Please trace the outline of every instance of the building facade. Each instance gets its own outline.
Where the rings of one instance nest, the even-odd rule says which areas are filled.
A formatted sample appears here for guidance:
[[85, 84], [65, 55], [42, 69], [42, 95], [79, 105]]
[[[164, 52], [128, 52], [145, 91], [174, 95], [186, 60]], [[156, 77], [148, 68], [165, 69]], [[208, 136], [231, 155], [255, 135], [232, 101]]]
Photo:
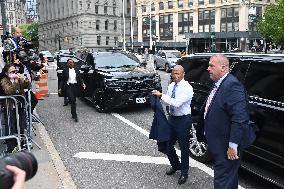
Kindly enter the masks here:
[[[25, 0], [6, 0], [1, 2], [1, 18], [2, 24], [6, 22], [6, 28], [3, 24], [3, 28], [4, 26], [6, 30], [7, 31], [11, 33], [12, 29], [14, 26], [18, 26], [22, 24], [26, 23], [26, 10], [25, 6], [26, 2]], [[5, 14], [4, 18], [3, 19], [3, 14]], [[5, 19], [5, 21], [2, 20]], [[3, 31], [2, 29], [2, 31], [1, 34]]]
[[[94, 51], [110, 49], [118, 46], [119, 42], [123, 41], [124, 37], [123, 12], [123, 1], [125, 6], [125, 36], [126, 41], [130, 40], [131, 31], [130, 27], [131, 23], [131, 2], [135, 6], [135, 0], [59, 0], [38, 0], [39, 16], [39, 49], [42, 50], [58, 51], [60, 49], [67, 49], [71, 48], [76, 49], [84, 47]], [[135, 8], [133, 8], [132, 10], [133, 20], [133, 28], [137, 28], [137, 22], [135, 12]], [[137, 41], [137, 29], [133, 29], [134, 37]]]
[[231, 51], [247, 51], [252, 48], [263, 45], [264, 43], [260, 35], [257, 31], [256, 24], [256, 20], [262, 16], [265, 7], [271, 3], [275, 3], [275, 0], [166, 0], [157, 0], [153, 1], [137, 0], [138, 32], [138, 40], [141, 42], [150, 41], [150, 25], [147, 21], [151, 14], [152, 22], [152, 37], [154, 47], [158, 48], [180, 48], [187, 49], [189, 53], [194, 52], [211, 52], [216, 51], [220, 52]]
[[36, 0], [26, 0], [26, 21], [27, 23], [31, 23], [38, 20], [37, 8], [37, 4]]

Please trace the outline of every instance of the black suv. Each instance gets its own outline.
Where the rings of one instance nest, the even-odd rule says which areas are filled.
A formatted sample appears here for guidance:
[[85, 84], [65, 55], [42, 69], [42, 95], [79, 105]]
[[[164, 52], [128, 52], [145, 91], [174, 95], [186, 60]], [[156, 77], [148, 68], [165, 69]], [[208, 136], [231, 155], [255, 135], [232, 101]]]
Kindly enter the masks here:
[[[80, 72], [87, 88], [82, 92], [82, 96], [92, 102], [98, 112], [109, 112], [115, 108], [120, 108], [128, 106], [146, 105], [150, 105], [149, 98], [152, 90], [157, 89], [161, 90], [161, 82], [160, 77], [153, 68], [145, 68], [136, 57], [135, 55], [128, 53], [118, 51], [116, 52], [100, 52], [92, 54], [83, 55], [85, 61], [73, 56], [73, 59], [80, 68]], [[59, 62], [66, 63], [68, 56], [60, 58]], [[60, 81], [60, 74], [63, 70], [58, 69], [59, 79]]]
[[[250, 111], [251, 121], [255, 123], [258, 129], [257, 133], [257, 137], [254, 143], [245, 151], [242, 163], [242, 167], [259, 176], [281, 187], [284, 187], [284, 179], [283, 175], [284, 171], [284, 83], [284, 55], [269, 55], [243, 54], [226, 54], [230, 61], [230, 72], [236, 76], [244, 85], [249, 95]], [[214, 54], [203, 54], [201, 53], [182, 58], [178, 63], [185, 68], [185, 79], [193, 86], [194, 92], [194, 96], [192, 100], [192, 106], [193, 126], [191, 130], [190, 149], [191, 156], [195, 159], [202, 162], [206, 162], [211, 160], [211, 156], [207, 150], [207, 144], [199, 129], [198, 121], [199, 117], [199, 112], [210, 90], [212, 83], [207, 70], [209, 59]]]

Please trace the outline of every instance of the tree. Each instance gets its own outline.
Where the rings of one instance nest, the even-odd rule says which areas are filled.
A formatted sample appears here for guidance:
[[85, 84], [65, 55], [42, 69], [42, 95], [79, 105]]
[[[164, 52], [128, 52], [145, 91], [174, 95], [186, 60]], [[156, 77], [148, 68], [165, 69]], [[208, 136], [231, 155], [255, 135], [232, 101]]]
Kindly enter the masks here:
[[36, 22], [34, 22], [30, 24], [23, 24], [18, 27], [22, 30], [22, 32], [23, 36], [32, 43], [32, 44], [34, 48], [38, 48], [39, 44], [38, 37], [38, 23]]
[[275, 4], [269, 5], [265, 10], [262, 20], [259, 21], [257, 26], [259, 31], [266, 39], [270, 39], [273, 42], [277, 44], [284, 44], [284, 18], [284, 0], [278, 0]]

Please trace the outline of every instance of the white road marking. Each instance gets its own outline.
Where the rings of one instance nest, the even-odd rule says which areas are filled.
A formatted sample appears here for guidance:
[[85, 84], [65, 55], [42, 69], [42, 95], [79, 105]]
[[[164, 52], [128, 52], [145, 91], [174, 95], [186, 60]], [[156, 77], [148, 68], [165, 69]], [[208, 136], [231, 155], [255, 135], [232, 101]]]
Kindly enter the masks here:
[[143, 156], [132, 155], [118, 154], [101, 153], [89, 152], [80, 152], [76, 154], [75, 153], [74, 157], [84, 159], [91, 159], [104, 160], [113, 161], [130, 162], [143, 163], [160, 164], [164, 164], [168, 165], [170, 164], [167, 158], [163, 157], [159, 157]]
[[[204, 164], [197, 161], [191, 158], [189, 158], [189, 166], [198, 168], [199, 169], [203, 171], [212, 177], [214, 177], [214, 173], [213, 169], [212, 169]], [[111, 114], [117, 118], [130, 126], [141, 133], [148, 137], [149, 137], [149, 132], [145, 130], [128, 120], [122, 116], [116, 113], [113, 113]], [[181, 153], [179, 149], [176, 148], [177, 155], [180, 157]], [[238, 188], [241, 189], [246, 189], [239, 185], [238, 184]]]

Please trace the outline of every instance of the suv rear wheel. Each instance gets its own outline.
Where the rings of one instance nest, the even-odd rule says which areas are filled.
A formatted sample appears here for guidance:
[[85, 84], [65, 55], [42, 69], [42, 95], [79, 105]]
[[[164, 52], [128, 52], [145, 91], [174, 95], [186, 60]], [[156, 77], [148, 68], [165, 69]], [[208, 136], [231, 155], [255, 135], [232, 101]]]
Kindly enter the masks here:
[[111, 108], [109, 106], [109, 102], [106, 96], [106, 95], [102, 89], [96, 89], [93, 94], [92, 96], [94, 104], [95, 107], [97, 111], [101, 113], [105, 113], [110, 112]]
[[196, 128], [197, 124], [193, 122], [192, 127], [190, 130], [190, 135], [191, 137], [189, 142], [190, 142], [189, 148], [190, 156], [194, 159], [200, 162], [207, 162], [212, 161], [212, 157], [208, 150], [208, 147], [206, 142], [199, 142], [197, 136], [195, 126]]

